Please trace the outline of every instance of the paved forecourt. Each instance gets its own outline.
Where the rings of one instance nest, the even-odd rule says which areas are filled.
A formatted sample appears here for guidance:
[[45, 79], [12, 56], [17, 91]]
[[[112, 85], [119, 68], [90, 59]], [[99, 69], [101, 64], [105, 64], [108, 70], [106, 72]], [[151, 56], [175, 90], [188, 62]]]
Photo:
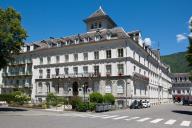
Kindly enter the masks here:
[[191, 110], [192, 106], [185, 106], [170, 104], [166, 105], [155, 106], [150, 108], [145, 109], [125, 110], [120, 110], [102, 113], [93, 113], [89, 112], [85, 113], [77, 112], [70, 112], [58, 113], [54, 112], [36, 111], [33, 110], [24, 112], [0, 112], [0, 127], [5, 128], [26, 127], [31, 128], [38, 127], [53, 128], [51, 127], [58, 128], [89, 128], [93, 127], [96, 128], [100, 127], [105, 128], [114, 128], [119, 127], [130, 128], [134, 127], [135, 128], [157, 128], [168, 127], [177, 128], [188, 127], [192, 127], [192, 117], [191, 119], [192, 112]]

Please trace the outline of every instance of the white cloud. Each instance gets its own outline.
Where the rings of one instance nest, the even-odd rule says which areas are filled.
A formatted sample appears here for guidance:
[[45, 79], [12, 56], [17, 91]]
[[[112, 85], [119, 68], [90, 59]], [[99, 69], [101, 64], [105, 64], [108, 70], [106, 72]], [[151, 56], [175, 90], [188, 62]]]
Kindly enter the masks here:
[[152, 44], [152, 42], [150, 38], [145, 38], [144, 41], [145, 44], [151, 46]]
[[192, 38], [192, 34], [191, 32], [188, 36]]
[[182, 41], [187, 39], [187, 37], [183, 34], [177, 34], [176, 36], [177, 42], [182, 42]]
[[189, 29], [192, 30], [192, 15], [189, 20]]

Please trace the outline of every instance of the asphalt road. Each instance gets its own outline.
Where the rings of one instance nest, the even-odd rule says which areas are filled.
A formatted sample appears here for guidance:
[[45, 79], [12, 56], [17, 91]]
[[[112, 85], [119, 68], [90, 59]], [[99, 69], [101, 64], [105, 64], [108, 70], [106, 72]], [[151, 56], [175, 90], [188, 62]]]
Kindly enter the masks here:
[[50, 112], [38, 110], [18, 111], [0, 111], [0, 128], [175, 128], [192, 127], [192, 106], [184, 106], [176, 104], [163, 104], [165, 105], [152, 106], [154, 107], [144, 109], [140, 109], [130, 110], [131, 109], [113, 111], [102, 113], [93, 113], [89, 112], [85, 113], [75, 112], [65, 112], [61, 113], [55, 112]]

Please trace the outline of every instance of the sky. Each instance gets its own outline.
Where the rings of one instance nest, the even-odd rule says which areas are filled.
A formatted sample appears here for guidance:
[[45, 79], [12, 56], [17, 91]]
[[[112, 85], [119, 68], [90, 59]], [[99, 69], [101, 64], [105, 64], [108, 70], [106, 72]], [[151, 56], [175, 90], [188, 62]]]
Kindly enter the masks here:
[[122, 27], [128, 32], [136, 30], [140, 30], [142, 34], [143, 39], [151, 40], [151, 44], [154, 49], [160, 47], [161, 55], [166, 55], [187, 50], [188, 42], [185, 36], [189, 34], [188, 22], [192, 14], [192, 0], [0, 0], [0, 8], [12, 7], [21, 14], [22, 18], [22, 25], [27, 31], [28, 37], [26, 40], [27, 43], [36, 41], [45, 40], [51, 37], [58, 38], [77, 34], [86, 32], [86, 27], [83, 21], [85, 19], [99, 8], [99, 6], [102, 6], [103, 10], [114, 20], [119, 27]]

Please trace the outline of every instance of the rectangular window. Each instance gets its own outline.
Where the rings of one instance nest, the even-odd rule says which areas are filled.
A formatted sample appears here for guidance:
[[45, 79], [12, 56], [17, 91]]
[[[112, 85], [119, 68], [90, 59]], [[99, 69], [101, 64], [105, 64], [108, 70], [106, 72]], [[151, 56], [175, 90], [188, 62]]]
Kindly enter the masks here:
[[40, 69], [39, 72], [39, 77], [40, 79], [43, 78], [43, 70]]
[[78, 73], [78, 67], [73, 67], [73, 71], [76, 76]]
[[116, 65], [118, 66], [118, 73], [119, 75], [123, 75], [124, 73], [124, 66], [125, 65], [121, 64]]
[[78, 54], [74, 54], [74, 61], [78, 61]]
[[99, 66], [94, 66], [94, 73], [95, 75], [99, 75]]
[[106, 53], [106, 58], [111, 58], [111, 50], [107, 50]]
[[56, 68], [55, 70], [56, 76], [59, 76], [59, 68]]
[[88, 72], [88, 67], [86, 66], [84, 66], [83, 69], [84, 74], [87, 74]]
[[40, 58], [40, 64], [43, 64], [43, 58]]
[[88, 53], [83, 53], [84, 59], [84, 60], [88, 60]]
[[68, 75], [68, 68], [64, 68], [64, 71], [65, 75]]
[[133, 52], [133, 59], [135, 59], [135, 52]]
[[94, 54], [94, 59], [99, 59], [99, 51], [95, 51]]
[[50, 69], [47, 69], [47, 78], [50, 78]]
[[42, 93], [43, 89], [43, 86], [41, 82], [39, 82], [38, 87], [38, 93]]
[[59, 63], [60, 61], [60, 56], [56, 56], [56, 63]]
[[69, 55], [65, 55], [65, 62], [68, 62], [69, 60]]
[[51, 58], [49, 57], [47, 57], [47, 64], [50, 64], [51, 60]]
[[123, 48], [119, 49], [118, 50], [118, 57], [123, 57]]
[[111, 65], [106, 65], [106, 75], [111, 75]]

